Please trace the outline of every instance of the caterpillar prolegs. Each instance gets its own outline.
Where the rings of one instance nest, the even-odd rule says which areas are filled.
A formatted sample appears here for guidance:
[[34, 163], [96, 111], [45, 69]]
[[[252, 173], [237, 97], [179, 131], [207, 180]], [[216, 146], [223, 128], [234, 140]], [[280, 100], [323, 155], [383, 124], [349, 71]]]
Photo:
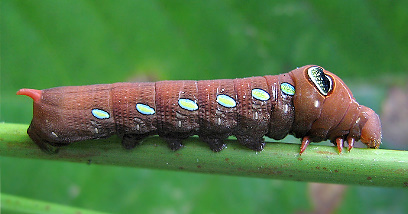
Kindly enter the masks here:
[[260, 151], [264, 148], [264, 135], [274, 139], [281, 139], [290, 134], [302, 139], [300, 153], [303, 153], [310, 142], [318, 142], [328, 139], [336, 145], [341, 153], [344, 141], [348, 142], [349, 151], [353, 146], [355, 141], [360, 140], [371, 148], [378, 148], [381, 143], [381, 125], [378, 115], [369, 108], [358, 104], [349, 89], [340, 78], [319, 66], [307, 65], [281, 75], [232, 79], [189, 81], [170, 81], [104, 84], [96, 85], [60, 87], [42, 90], [22, 89], [17, 92], [18, 95], [27, 95], [33, 99], [33, 118], [27, 133], [42, 150], [51, 151], [57, 147], [84, 140], [102, 138], [116, 134], [122, 138], [122, 143], [125, 148], [133, 148], [146, 136], [157, 134], [168, 142], [171, 149], [176, 150], [182, 147], [182, 140], [196, 134], [201, 140], [207, 143], [213, 151], [221, 151], [225, 146], [224, 139], [233, 134], [240, 143], [253, 150]]

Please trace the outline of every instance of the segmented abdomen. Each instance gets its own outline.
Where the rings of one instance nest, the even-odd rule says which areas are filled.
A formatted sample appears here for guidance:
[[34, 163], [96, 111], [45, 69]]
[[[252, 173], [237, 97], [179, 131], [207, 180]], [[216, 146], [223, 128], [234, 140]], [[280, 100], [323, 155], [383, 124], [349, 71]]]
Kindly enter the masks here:
[[281, 139], [289, 133], [292, 124], [294, 111], [290, 92], [282, 93], [282, 81], [294, 90], [291, 79], [287, 74], [283, 75], [237, 79], [190, 81], [161, 81], [154, 83], [113, 83], [111, 92], [114, 118], [118, 135], [127, 135], [158, 134], [167, 139], [173, 140], [183, 139], [195, 134], [208, 143], [221, 141], [230, 135], [235, 135], [240, 142], [249, 147], [256, 150], [261, 150], [263, 146], [263, 136], [267, 134], [272, 137]]

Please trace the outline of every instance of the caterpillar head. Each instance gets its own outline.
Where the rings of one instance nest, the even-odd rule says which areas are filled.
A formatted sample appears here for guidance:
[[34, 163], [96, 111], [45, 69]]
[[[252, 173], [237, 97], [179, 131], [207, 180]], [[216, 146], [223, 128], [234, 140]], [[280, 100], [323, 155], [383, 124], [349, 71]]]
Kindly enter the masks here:
[[381, 124], [378, 116], [374, 111], [367, 107], [358, 104], [346, 84], [337, 76], [321, 67], [313, 65], [308, 65], [289, 72], [295, 83], [296, 93], [293, 99], [295, 110], [295, 119], [292, 132], [298, 137], [309, 137], [312, 141], [317, 142], [328, 139], [335, 143], [337, 139], [347, 139], [351, 147], [354, 141], [359, 139], [369, 147], [378, 148], [381, 142]]
[[363, 106], [361, 106], [360, 113], [361, 117], [367, 118], [366, 119], [366, 121], [361, 130], [361, 142], [362, 142], [367, 145], [367, 147], [373, 148], [377, 148], [380, 147], [382, 134], [381, 133], [381, 124], [379, 116], [371, 109], [367, 107]]

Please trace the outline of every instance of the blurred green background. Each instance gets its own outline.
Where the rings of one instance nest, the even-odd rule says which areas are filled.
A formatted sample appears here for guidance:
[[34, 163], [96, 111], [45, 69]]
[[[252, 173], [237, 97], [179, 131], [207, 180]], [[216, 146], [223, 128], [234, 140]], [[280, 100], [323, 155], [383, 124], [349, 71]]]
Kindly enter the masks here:
[[[40, 89], [66, 85], [77, 85], [144, 80], [154, 81], [168, 79], [206, 79], [229, 78], [279, 74], [307, 64], [318, 64], [340, 76], [351, 88], [359, 103], [381, 112], [390, 88], [403, 88], [407, 85], [408, 59], [408, 1], [326, 1], [316, 0], [294, 1], [281, 0], [273, 1], [130, 1], [53, 0], [25, 1], [1, 0], [1, 103], [0, 122], [29, 124], [32, 116], [32, 101], [26, 97], [16, 96], [15, 92], [22, 87]], [[9, 194], [101, 211], [120, 213], [222, 213], [305, 213], [317, 209], [312, 204], [311, 185], [305, 183], [263, 179], [127, 168], [1, 157], [1, 191]], [[407, 190], [349, 186], [339, 198], [338, 206], [332, 206], [336, 213], [408, 213]], [[392, 141], [385, 138], [382, 148], [397, 149], [407, 149], [407, 145], [393, 146]]]

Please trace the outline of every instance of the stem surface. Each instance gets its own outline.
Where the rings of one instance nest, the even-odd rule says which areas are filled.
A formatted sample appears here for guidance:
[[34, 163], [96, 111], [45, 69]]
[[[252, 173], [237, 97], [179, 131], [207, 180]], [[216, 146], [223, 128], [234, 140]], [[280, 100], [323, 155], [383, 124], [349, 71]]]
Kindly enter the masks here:
[[299, 181], [361, 185], [395, 187], [403, 187], [408, 188], [408, 151], [401, 151], [381, 149], [361, 149], [355, 148], [350, 152], [344, 152], [339, 155], [336, 147], [313, 145], [308, 146], [307, 150], [299, 157], [299, 144], [275, 143], [267, 143], [263, 152], [255, 152], [244, 147], [234, 140], [227, 140], [228, 147], [217, 153], [210, 150], [208, 146], [201, 142], [194, 136], [184, 141], [184, 148], [174, 152], [168, 148], [166, 143], [157, 136], [150, 137], [143, 140], [142, 144], [131, 150], [126, 150], [121, 146], [120, 139], [116, 136], [106, 139], [78, 142], [62, 148], [55, 154], [48, 154], [41, 151], [31, 140], [26, 133], [27, 125], [3, 123], [0, 127], [0, 156], [57, 160], [93, 164], [149, 168], [195, 172], [257, 177]]

